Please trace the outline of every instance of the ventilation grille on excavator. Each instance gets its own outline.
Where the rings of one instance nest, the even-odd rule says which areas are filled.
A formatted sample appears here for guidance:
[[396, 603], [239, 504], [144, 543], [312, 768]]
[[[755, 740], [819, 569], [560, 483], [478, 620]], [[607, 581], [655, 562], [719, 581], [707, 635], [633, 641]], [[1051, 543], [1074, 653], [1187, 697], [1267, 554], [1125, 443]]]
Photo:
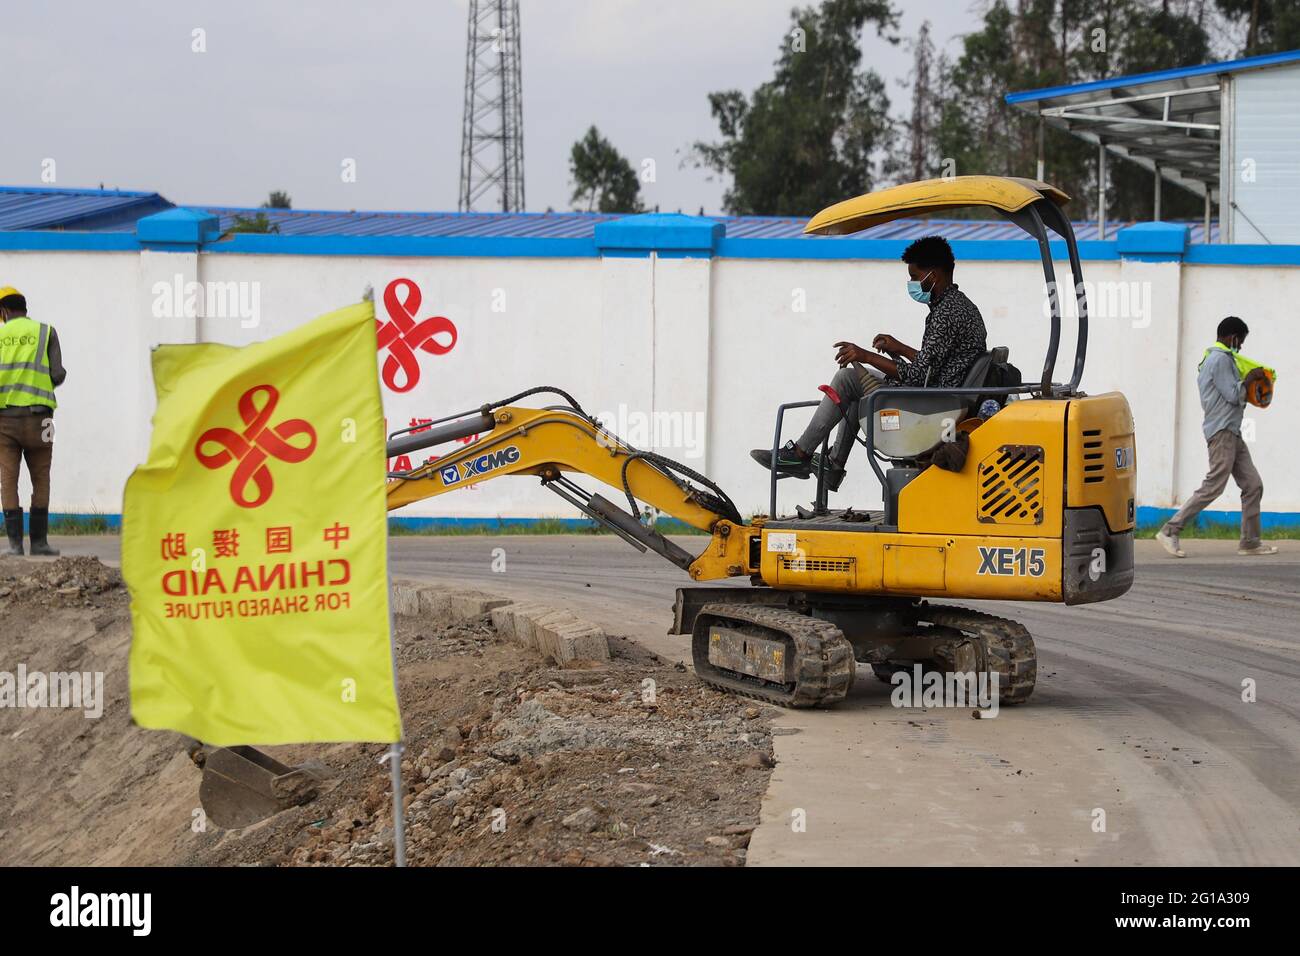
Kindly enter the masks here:
[[1007, 524], [1040, 524], [1043, 520], [1043, 466], [1044, 452], [1042, 446], [1022, 445], [1004, 445], [981, 462], [978, 472], [978, 518], [981, 522]]
[[834, 572], [841, 573], [849, 571], [854, 561], [849, 558], [805, 558], [796, 556], [780, 555], [779, 560], [781, 570], [797, 572]]
[[1084, 483], [1098, 483], [1105, 481], [1104, 469], [1105, 465], [1103, 448], [1102, 433], [1100, 429], [1084, 430], [1083, 455]]

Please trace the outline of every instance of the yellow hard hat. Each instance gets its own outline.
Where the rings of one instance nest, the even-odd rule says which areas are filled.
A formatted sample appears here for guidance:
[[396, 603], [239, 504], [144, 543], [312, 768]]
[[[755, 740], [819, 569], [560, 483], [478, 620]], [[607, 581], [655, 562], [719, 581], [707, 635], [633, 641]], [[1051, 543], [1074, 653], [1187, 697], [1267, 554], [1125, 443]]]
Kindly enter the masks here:
[[21, 293], [15, 288], [11, 286], [0, 287], [0, 300], [13, 295], [21, 295]]

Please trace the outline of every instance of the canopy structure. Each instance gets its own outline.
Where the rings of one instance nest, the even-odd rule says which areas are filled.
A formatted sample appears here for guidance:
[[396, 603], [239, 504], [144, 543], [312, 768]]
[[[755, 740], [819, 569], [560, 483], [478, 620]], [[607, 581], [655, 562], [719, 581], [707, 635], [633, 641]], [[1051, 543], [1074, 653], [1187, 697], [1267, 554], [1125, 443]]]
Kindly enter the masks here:
[[1048, 198], [1060, 206], [1068, 202], [1069, 197], [1055, 187], [1043, 182], [1020, 178], [983, 175], [971, 175], [934, 179], [894, 186], [837, 203], [816, 214], [805, 226], [804, 233], [816, 235], [844, 235], [898, 219], [971, 206], [986, 206], [1005, 213], [1019, 212], [1037, 200]]
[[[1043, 124], [1057, 127], [1099, 147], [1100, 222], [1105, 222], [1105, 166], [1107, 153], [1135, 162], [1155, 175], [1155, 219], [1160, 219], [1161, 181], [1168, 181], [1205, 199], [1206, 236], [1213, 203], [1221, 202], [1220, 221], [1230, 221], [1232, 197], [1223, 192], [1224, 170], [1233, 163], [1232, 139], [1235, 78], [1240, 74], [1300, 63], [1300, 50], [1010, 94], [1005, 99], [1012, 106], [1037, 115]], [[1039, 178], [1043, 175], [1040, 135]], [[1294, 111], [1294, 102], [1285, 107]]]

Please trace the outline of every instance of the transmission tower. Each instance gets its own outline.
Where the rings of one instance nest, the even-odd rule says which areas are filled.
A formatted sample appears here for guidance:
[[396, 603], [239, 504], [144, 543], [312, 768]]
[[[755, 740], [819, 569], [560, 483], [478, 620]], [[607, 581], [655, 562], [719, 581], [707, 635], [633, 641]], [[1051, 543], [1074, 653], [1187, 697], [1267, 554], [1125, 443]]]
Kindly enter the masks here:
[[458, 205], [462, 212], [491, 207], [507, 212], [524, 211], [522, 92], [520, 60], [520, 21], [518, 0], [469, 0], [468, 33], [459, 198]]

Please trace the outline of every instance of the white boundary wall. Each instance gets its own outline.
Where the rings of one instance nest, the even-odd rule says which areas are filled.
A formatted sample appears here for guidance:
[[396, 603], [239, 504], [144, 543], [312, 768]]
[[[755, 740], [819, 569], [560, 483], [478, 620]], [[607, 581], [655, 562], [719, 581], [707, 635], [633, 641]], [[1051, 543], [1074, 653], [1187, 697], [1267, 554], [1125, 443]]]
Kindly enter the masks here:
[[[61, 513], [120, 513], [123, 482], [147, 452], [153, 397], [147, 350], [159, 342], [217, 342], [238, 345], [273, 336], [374, 290], [378, 315], [384, 318], [383, 291], [394, 278], [410, 278], [424, 296], [418, 318], [445, 315], [458, 327], [458, 342], [445, 356], [420, 355], [420, 384], [407, 394], [384, 393], [391, 428], [418, 416], [437, 417], [542, 384], [564, 388], [636, 444], [651, 445], [650, 415], [661, 416], [659, 450], [709, 474], [731, 494], [743, 512], [766, 511], [767, 475], [749, 459], [749, 449], [769, 445], [778, 403], [815, 398], [834, 372], [832, 343], [845, 338], [868, 346], [875, 332], [888, 331], [918, 346], [926, 310], [907, 299], [905, 266], [896, 261], [723, 258], [461, 258], [160, 252], [0, 251], [0, 281], [26, 293], [32, 316], [58, 327], [69, 376], [59, 393], [52, 510]], [[1293, 318], [1300, 295], [1300, 268], [1097, 259], [1083, 263], [1095, 311], [1083, 388], [1091, 393], [1124, 390], [1138, 420], [1139, 506], [1175, 507], [1201, 482], [1206, 462], [1195, 379], [1197, 363], [1223, 315], [1239, 314], [1253, 329], [1245, 353], [1280, 368], [1278, 402], [1268, 410], [1249, 410], [1253, 455], [1265, 481], [1265, 511], [1300, 513], [1297, 473], [1300, 420], [1288, 358], [1300, 354], [1300, 326]], [[1028, 381], [1038, 378], [1047, 335], [1040, 266], [1028, 261], [958, 261], [957, 282], [983, 311], [991, 345], [1005, 344]], [[573, 510], [528, 479], [510, 479], [410, 507], [403, 514], [457, 517], [574, 517]], [[190, 319], [155, 317], [156, 285], [173, 283], [250, 283], [260, 298], [260, 325], [243, 329], [239, 316]], [[879, 488], [858, 448], [839, 504], [878, 507]], [[783, 509], [812, 498], [812, 482], [781, 482]], [[1075, 327], [1066, 321], [1056, 379], [1068, 378]], [[1137, 295], [1119, 315], [1108, 314], [1103, 298], [1128, 288]], [[795, 437], [808, 412], [791, 412], [786, 437]], [[1234, 486], [1216, 508], [1238, 508]]]

